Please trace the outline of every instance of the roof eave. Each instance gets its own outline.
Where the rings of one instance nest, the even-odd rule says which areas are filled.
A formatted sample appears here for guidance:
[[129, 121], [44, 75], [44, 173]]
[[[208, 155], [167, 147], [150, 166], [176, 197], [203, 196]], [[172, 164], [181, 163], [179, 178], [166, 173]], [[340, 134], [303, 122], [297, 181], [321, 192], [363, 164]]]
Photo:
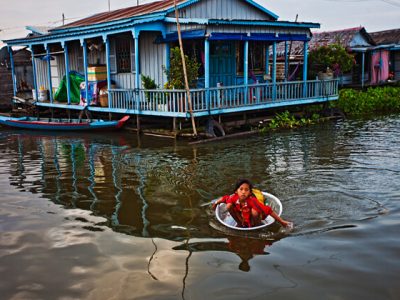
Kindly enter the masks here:
[[161, 20], [165, 17], [165, 13], [161, 12], [162, 13], [158, 12], [156, 13], [150, 14], [128, 18], [107, 22], [89, 25], [83, 26], [69, 27], [71, 28], [55, 29], [51, 30], [50, 33], [55, 34], [68, 33], [72, 33], [72, 32], [84, 30], [99, 29], [104, 28], [102, 27], [118, 26], [122, 24], [138, 21], [146, 20], [149, 19], [153, 20], [155, 18], [160, 17]]
[[269, 15], [276, 20], [278, 20], [279, 16], [275, 14], [259, 4], [251, 0], [246, 0], [246, 2], [254, 6], [265, 13]]
[[154, 22], [161, 21], [165, 18], [162, 16], [159, 17], [147, 18], [146, 19], [125, 21], [124, 23], [116, 24], [100, 27], [89, 28], [85, 27], [81, 27], [77, 30], [65, 32], [59, 32], [55, 33], [53, 32], [47, 35], [38, 36], [36, 37], [15, 39], [2, 41], [9, 46], [20, 46], [51, 43], [56, 43], [61, 41], [78, 40], [83, 38], [87, 38], [97, 36], [101, 36], [105, 33], [112, 31], [123, 31], [127, 28], [140, 24], [150, 22]]

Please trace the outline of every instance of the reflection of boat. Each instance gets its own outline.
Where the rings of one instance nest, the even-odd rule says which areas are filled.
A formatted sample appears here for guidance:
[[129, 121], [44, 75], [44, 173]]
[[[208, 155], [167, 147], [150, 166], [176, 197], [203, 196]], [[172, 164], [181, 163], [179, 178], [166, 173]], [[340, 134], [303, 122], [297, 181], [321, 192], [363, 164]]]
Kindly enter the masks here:
[[[235, 230], [248, 231], [257, 230], [268, 226], [275, 222], [275, 218], [268, 216], [263, 220], [261, 225], [253, 227], [247, 228], [237, 227], [237, 223], [234, 219], [226, 209], [225, 203], [221, 203], [216, 207], [215, 214], [218, 221], [227, 227]], [[271, 194], [266, 192], [262, 192], [265, 198], [265, 204], [269, 205], [279, 216], [282, 214], [282, 205], [280, 200], [275, 196]]]
[[100, 129], [118, 129], [122, 128], [129, 119], [129, 116], [125, 116], [119, 120], [110, 121], [106, 121], [98, 119], [87, 120], [71, 119], [47, 119], [32, 117], [22, 117], [18, 118], [12, 117], [0, 116], [0, 124], [11, 127], [17, 128], [37, 130], [67, 131], [77, 131], [84, 130], [84, 131]]

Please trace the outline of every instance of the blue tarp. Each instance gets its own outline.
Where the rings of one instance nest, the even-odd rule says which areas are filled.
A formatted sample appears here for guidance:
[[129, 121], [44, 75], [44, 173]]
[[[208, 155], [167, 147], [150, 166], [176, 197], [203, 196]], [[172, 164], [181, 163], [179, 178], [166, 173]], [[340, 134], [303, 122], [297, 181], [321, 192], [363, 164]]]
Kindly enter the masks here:
[[277, 42], [284, 41], [308, 41], [309, 37], [305, 34], [286, 34], [264, 33], [250, 33], [249, 35], [245, 33], [211, 33], [209, 40], [238, 40], [261, 41], [279, 41]]
[[247, 33], [211, 33], [209, 40], [247, 40]]
[[[308, 41], [311, 39], [305, 34], [286, 34], [264, 33], [250, 33], [249, 35], [246, 33], [226, 33], [214, 32], [210, 34], [208, 39], [211, 41], [223, 40], [240, 41], [244, 40], [253, 41], [275, 41], [279, 42], [284, 41]], [[205, 38], [205, 30], [192, 30], [190, 31], [182, 31], [181, 33], [182, 39], [201, 39]], [[160, 37], [155, 41], [158, 43], [164, 43], [173, 42], [178, 40], [178, 36], [177, 31], [173, 33], [167, 34], [165, 38]]]
[[[205, 30], [192, 30], [190, 31], [182, 31], [181, 34], [182, 39], [200, 39], [205, 37]], [[178, 40], [178, 33], [176, 32], [168, 34], [167, 33], [165, 38], [161, 37], [156, 40], [157, 43], [164, 43], [176, 41]]]

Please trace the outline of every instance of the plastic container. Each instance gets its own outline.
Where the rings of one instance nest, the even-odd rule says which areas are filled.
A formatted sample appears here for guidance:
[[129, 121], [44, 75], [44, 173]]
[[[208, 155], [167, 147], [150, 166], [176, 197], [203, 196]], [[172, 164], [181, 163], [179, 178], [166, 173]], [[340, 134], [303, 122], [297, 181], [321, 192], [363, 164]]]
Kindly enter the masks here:
[[32, 91], [33, 100], [43, 101], [47, 101], [48, 99], [48, 91], [47, 89], [41, 90], [38, 91], [38, 100], [36, 97], [36, 91], [34, 88]]

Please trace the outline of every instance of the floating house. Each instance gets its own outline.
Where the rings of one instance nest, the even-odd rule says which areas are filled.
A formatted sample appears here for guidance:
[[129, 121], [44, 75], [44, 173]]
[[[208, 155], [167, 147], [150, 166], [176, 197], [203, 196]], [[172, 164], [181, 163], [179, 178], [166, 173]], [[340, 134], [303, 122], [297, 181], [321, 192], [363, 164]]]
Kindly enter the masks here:
[[[10, 100], [13, 96], [13, 90], [15, 94], [21, 97], [25, 97], [32, 94], [33, 84], [33, 78], [31, 56], [31, 52], [23, 48], [21, 49], [17, 49], [12, 53], [13, 59], [13, 64], [14, 76], [13, 76], [9, 53], [7, 47], [0, 48], [0, 109], [9, 110], [11, 104]], [[16, 82], [12, 82], [14, 78]]]
[[[309, 46], [308, 51], [315, 49], [319, 47], [334, 44], [338, 44], [342, 46], [350, 53], [354, 55], [355, 63], [351, 71], [347, 73], [339, 75], [339, 85], [362, 85], [371, 83], [371, 79], [373, 71], [370, 65], [371, 60], [370, 55], [371, 47], [375, 47], [375, 42], [365, 29], [364, 27], [356, 27], [354, 28], [350, 28], [332, 31], [317, 32], [313, 32], [312, 38], [307, 46]], [[289, 56], [293, 65], [302, 64], [302, 58], [304, 54], [302, 45], [297, 42], [295, 42], [290, 45], [290, 54]], [[284, 49], [281, 44], [278, 49], [278, 57], [284, 57]]]
[[345, 29], [340, 30], [314, 33], [310, 45], [310, 49], [314, 49], [322, 45], [339, 44], [345, 48], [350, 53], [354, 55], [355, 62], [354, 66], [350, 72], [346, 74], [341, 74], [339, 78], [339, 84], [344, 85], [363, 85], [367, 82], [371, 82], [371, 69], [369, 64], [370, 60], [368, 57], [368, 49], [374, 45], [374, 41], [367, 32], [364, 27], [357, 27], [353, 28]]
[[[277, 77], [277, 46], [282, 43], [287, 50], [290, 42], [297, 42], [306, 50], [311, 38], [311, 29], [320, 28], [319, 23], [279, 21], [277, 15], [252, 0], [177, 0], [176, 8], [173, 0], [165, 0], [97, 14], [47, 31], [33, 30], [29, 37], [5, 41], [10, 49], [17, 46], [27, 46], [31, 50], [34, 85], [34, 98], [38, 99], [37, 105], [54, 109], [80, 110], [148, 116], [167, 117], [183, 120], [191, 116], [195, 118], [265, 110], [276, 107], [323, 102], [338, 99], [338, 81], [334, 79], [326, 81], [308, 80], [307, 68], [303, 68], [297, 81], [289, 81], [287, 77]], [[196, 80], [191, 86], [189, 93], [182, 89], [168, 89], [168, 71], [171, 67], [173, 50], [178, 44], [179, 32], [183, 43], [184, 51], [190, 61], [196, 61], [199, 66]], [[142, 83], [142, 75], [151, 80], [154, 87], [145, 89]], [[307, 51], [303, 51], [303, 63], [307, 67]]]
[[370, 33], [371, 36], [376, 43], [376, 47], [373, 51], [373, 59], [377, 74], [376, 79], [379, 80], [389, 80], [400, 81], [400, 29], [392, 29], [388, 30]]

